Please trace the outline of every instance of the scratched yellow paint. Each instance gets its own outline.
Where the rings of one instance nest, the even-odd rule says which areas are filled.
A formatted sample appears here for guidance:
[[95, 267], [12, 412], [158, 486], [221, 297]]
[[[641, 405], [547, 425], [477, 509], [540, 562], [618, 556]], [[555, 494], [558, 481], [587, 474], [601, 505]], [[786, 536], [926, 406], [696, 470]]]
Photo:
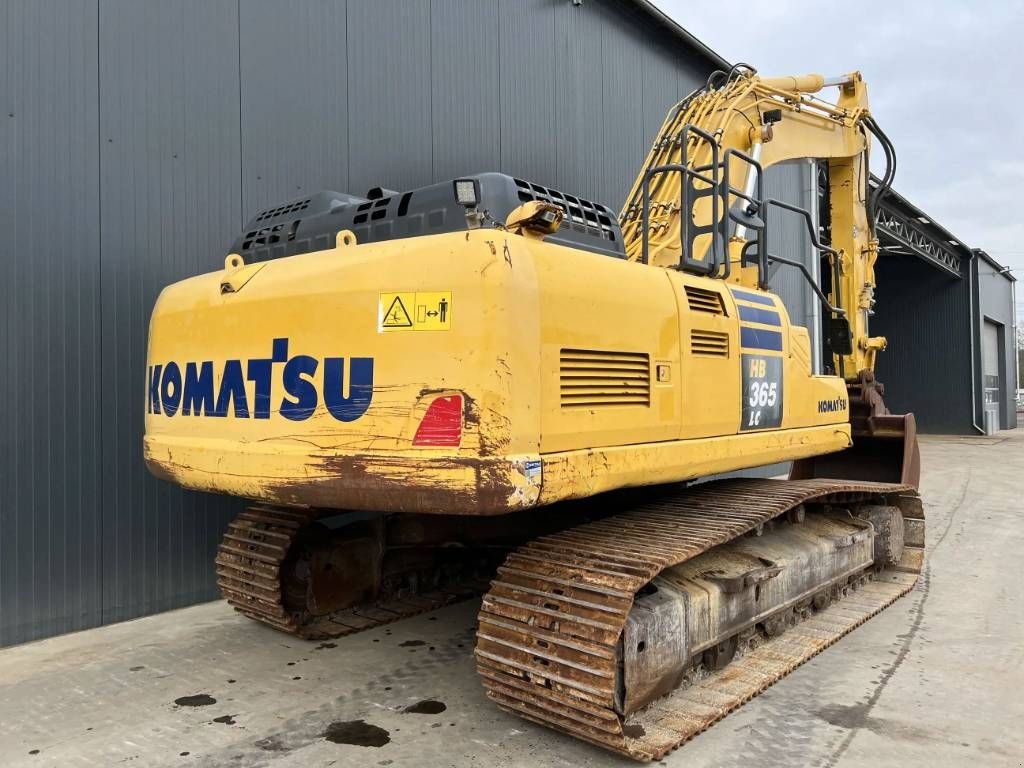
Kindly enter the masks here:
[[[730, 242], [728, 280], [696, 275], [677, 270], [682, 233], [677, 186], [662, 183], [648, 222], [640, 213], [644, 170], [622, 213], [627, 259], [610, 258], [554, 243], [526, 227], [486, 228], [363, 244], [350, 232], [340, 232], [332, 249], [269, 261], [251, 274], [231, 260], [225, 270], [168, 285], [156, 302], [150, 326], [146, 391], [148, 404], [144, 450], [151, 471], [180, 485], [275, 503], [390, 512], [496, 514], [625, 487], [678, 481], [837, 451], [851, 445], [848, 393], [843, 377], [813, 374], [808, 330], [792, 325], [780, 298], [764, 291], [752, 302], [771, 322], [741, 321], [740, 308], [758, 288], [755, 268], [741, 266], [744, 237]], [[828, 158], [832, 212], [833, 301], [848, 315], [855, 343], [852, 353], [832, 360], [849, 379], [872, 367], [886, 340], [867, 335], [877, 251], [866, 210], [867, 92], [855, 72], [846, 78], [835, 106], [811, 97], [826, 84], [824, 78], [738, 79], [672, 111], [644, 168], [683, 162], [679, 130], [691, 120], [720, 138], [721, 147], [759, 153], [762, 167], [799, 157]], [[463, 403], [456, 444], [417, 441], [416, 436], [437, 401]], [[718, 197], [707, 195], [695, 207], [696, 222], [708, 221]], [[712, 149], [708, 146], [687, 156], [692, 167], [702, 167]], [[735, 178], [755, 179], [734, 155]], [[766, 104], [783, 119], [763, 124]], [[711, 234], [694, 252], [704, 258]], [[458, 322], [452, 320], [455, 295], [460, 302]], [[201, 415], [196, 398], [207, 391]]]
[[379, 294], [378, 315], [378, 331], [383, 332], [408, 331], [446, 331], [451, 329], [452, 319], [452, 291], [421, 291], [419, 292], [383, 292]]
[[[223, 271], [195, 277], [165, 288], [153, 312], [147, 370], [176, 361], [184, 382], [188, 362], [213, 360], [213, 394], [218, 394], [229, 361], [271, 360], [276, 339], [287, 339], [287, 359], [272, 362], [269, 415], [256, 418], [256, 380], [242, 379], [251, 406], [246, 418], [233, 407], [221, 418], [184, 413], [146, 413], [145, 457], [154, 472], [183, 486], [277, 503], [407, 512], [493, 514], [627, 486], [679, 480], [840, 450], [850, 444], [847, 410], [819, 412], [818, 403], [847, 397], [841, 377], [811, 375], [806, 330], [791, 326], [782, 303], [772, 298], [783, 341], [784, 406], [780, 428], [745, 433], [740, 429], [743, 389], [739, 313], [731, 291], [722, 281], [611, 258], [511, 233], [484, 229], [341, 248], [270, 261], [238, 291], [222, 293]], [[350, 421], [338, 420], [325, 406], [327, 360], [344, 360], [346, 398], [355, 360], [373, 358], [372, 398], [364, 414]], [[450, 447], [414, 445], [414, 437], [433, 400], [460, 394], [465, 405], [460, 443]], [[607, 353], [632, 356], [626, 373], [642, 378], [647, 396], [638, 404], [602, 404], [604, 383], [617, 393], [619, 364], [589, 360]], [[318, 396], [308, 418], [293, 420], [281, 408], [295, 397], [284, 387], [292, 360], [318, 361], [295, 391], [315, 389]], [[689, 311], [686, 295], [695, 288], [720, 297], [722, 314]], [[380, 291], [381, 274], [400, 275], [407, 285], [446, 286], [440, 291]], [[725, 356], [696, 354], [693, 337], [718, 333]], [[423, 322], [446, 333], [390, 332], [382, 326]], [[566, 395], [598, 391], [594, 404], [575, 405]], [[583, 372], [564, 369], [573, 357], [582, 359]], [[451, 310], [454, 297], [459, 298], [458, 321]], [[389, 311], [397, 298], [405, 312]], [[439, 302], [448, 302], [442, 322]]]

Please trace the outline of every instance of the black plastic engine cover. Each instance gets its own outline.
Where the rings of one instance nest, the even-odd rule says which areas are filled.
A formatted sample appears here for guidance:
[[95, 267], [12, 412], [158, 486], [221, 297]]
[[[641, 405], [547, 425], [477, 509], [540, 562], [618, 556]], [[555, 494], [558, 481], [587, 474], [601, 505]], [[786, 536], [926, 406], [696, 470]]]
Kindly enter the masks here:
[[[261, 212], [248, 222], [243, 233], [232, 244], [230, 252], [240, 254], [246, 263], [260, 262], [334, 247], [336, 233], [346, 229], [354, 231], [358, 243], [382, 242], [395, 239], [468, 230], [467, 208], [456, 200], [454, 181], [450, 180], [402, 193], [374, 187], [365, 198], [329, 191], [295, 199]], [[566, 213], [558, 232], [546, 237], [548, 241], [620, 258], [625, 256], [620, 227], [614, 213], [605, 206], [546, 187], [499, 173], [483, 173], [460, 178], [474, 180], [478, 199], [474, 211], [487, 214], [480, 226], [491, 227], [504, 222], [510, 212], [524, 202], [539, 200], [558, 204]]]

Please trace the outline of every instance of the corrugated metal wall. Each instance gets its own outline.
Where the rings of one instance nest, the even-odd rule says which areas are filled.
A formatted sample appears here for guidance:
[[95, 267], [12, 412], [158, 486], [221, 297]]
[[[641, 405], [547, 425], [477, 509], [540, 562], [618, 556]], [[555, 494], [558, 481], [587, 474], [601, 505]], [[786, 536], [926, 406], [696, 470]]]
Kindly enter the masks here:
[[467, 173], [499, 169], [619, 207], [668, 107], [706, 79], [711, 64], [692, 55], [624, 3], [589, 1], [582, 6], [551, 0], [381, 0], [347, 3], [329, 0], [284, 4], [270, 0], [251, 0], [240, 5], [239, 34], [243, 215], [248, 216], [272, 203], [324, 187], [359, 194], [376, 185], [402, 190]]
[[1002, 378], [999, 428], [1008, 429], [1017, 427], [1013, 377], [1014, 366], [1012, 282], [982, 257], [964, 258], [961, 263], [962, 278], [951, 277], [911, 257], [887, 256], [876, 263], [878, 302], [871, 333], [886, 336], [890, 345], [878, 358], [877, 375], [886, 385], [886, 401], [892, 412], [914, 411], [921, 433], [978, 434], [974, 426], [983, 427], [982, 329], [986, 320], [997, 323], [1004, 341], [1000, 373]]
[[[815, 162], [802, 160], [784, 163], [768, 168], [765, 174], [765, 196], [799, 206], [813, 212], [817, 203], [817, 171]], [[800, 261], [811, 271], [813, 253], [805, 222], [798, 215], [772, 207], [767, 214], [769, 253]], [[775, 264], [770, 272], [769, 287], [782, 298], [787, 308], [792, 324], [807, 326], [817, 299], [801, 272], [793, 266]], [[808, 328], [813, 340], [818, 338], [816, 329]]]
[[200, 600], [212, 594], [211, 561], [221, 531], [239, 506], [235, 500], [192, 494], [150, 478], [142, 463], [140, 443], [145, 413], [139, 402], [144, 388], [145, 343], [152, 304], [165, 284], [219, 266], [225, 246], [236, 234], [241, 214], [238, 87], [238, 20], [235, 0], [218, 0], [199, 4], [182, 2], [140, 3], [135, 0], [104, 0], [99, 5], [99, 104], [102, 361], [102, 400], [99, 404], [102, 440], [103, 622], [116, 621]]
[[668, 106], [702, 82], [712, 66], [621, 2], [589, 0], [581, 6], [554, 0], [306, 0], [281, 3], [268, 0], [139, 3], [132, 0], [11, 0], [0, 6], [0, 223], [9, 239], [0, 256], [7, 277], [0, 288], [4, 321], [0, 398], [6, 407], [0, 433], [0, 644], [8, 644], [187, 604], [215, 596], [211, 563], [217, 540], [239, 503], [182, 491], [148, 477], [141, 460], [146, 328], [152, 303], [163, 284], [220, 266], [225, 250], [247, 217], [270, 203], [322, 188], [359, 193], [376, 184], [402, 189], [478, 170], [503, 170], [619, 206]]
[[[876, 313], [871, 322], [871, 334], [887, 337], [889, 347], [878, 356], [877, 378], [886, 385], [885, 402], [893, 413], [915, 412], [919, 431], [929, 433], [972, 434], [971, 335], [975, 331], [971, 316], [970, 285], [966, 271], [961, 279], [950, 276], [910, 256], [885, 256], [876, 263]], [[970, 260], [964, 259], [963, 270], [970, 269]]]
[[990, 263], [981, 257], [976, 257], [976, 276], [978, 288], [978, 307], [982, 326], [987, 321], [997, 325], [998, 340], [1002, 347], [998, 366], [1000, 381], [999, 425], [1001, 429], [1017, 428], [1015, 364], [1016, 349], [1014, 335], [1013, 298], [1014, 283]]
[[0, 228], [8, 239], [0, 254], [4, 277], [0, 282], [0, 312], [2, 316], [0, 382], [0, 593], [0, 642], [5, 643], [97, 624], [102, 610], [102, 458], [100, 400], [104, 397], [101, 379], [99, 184], [98, 32], [96, 6], [50, 0], [2, 4], [0, 13]]

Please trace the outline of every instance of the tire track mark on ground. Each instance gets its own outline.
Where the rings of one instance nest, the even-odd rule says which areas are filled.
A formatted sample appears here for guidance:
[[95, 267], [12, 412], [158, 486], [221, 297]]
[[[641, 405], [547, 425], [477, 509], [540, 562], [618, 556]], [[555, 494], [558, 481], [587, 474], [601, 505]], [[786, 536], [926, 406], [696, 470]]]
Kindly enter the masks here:
[[904, 662], [919, 631], [924, 619], [926, 602], [930, 593], [931, 573], [931, 561], [935, 553], [942, 545], [951, 529], [966, 499], [971, 479], [971, 472], [968, 468], [966, 477], [958, 498], [951, 510], [945, 526], [927, 556], [927, 561], [916, 591], [921, 593], [910, 611], [914, 618], [909, 630], [902, 638], [902, 642], [895, 659], [882, 674], [875, 688], [865, 704], [858, 706], [855, 712], [855, 721], [839, 745], [819, 764], [826, 768], [834, 768], [849, 748], [854, 738], [861, 730], [872, 710], [879, 700], [886, 687]]

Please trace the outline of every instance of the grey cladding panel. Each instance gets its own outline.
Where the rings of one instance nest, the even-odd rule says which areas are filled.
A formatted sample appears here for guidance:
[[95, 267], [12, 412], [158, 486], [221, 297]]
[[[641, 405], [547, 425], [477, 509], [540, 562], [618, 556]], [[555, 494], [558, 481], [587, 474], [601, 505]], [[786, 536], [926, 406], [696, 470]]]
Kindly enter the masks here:
[[282, 3], [277, 0], [247, 0], [239, 5], [243, 218], [283, 200], [324, 189], [345, 190], [349, 189], [348, 152], [347, 3], [343, 0], [309, 0], [305, 2]]
[[99, 380], [99, 246], [96, 27], [96, 4], [19, 0], [5, 3], [0, 11], [0, 224], [7, 240], [0, 252], [0, 317], [4, 331], [0, 331], [0, 399], [6, 406], [0, 430], [0, 646], [96, 625], [101, 619], [100, 542], [100, 407], [104, 400]]
[[641, 31], [628, 19], [622, 16], [618, 5], [605, 3], [601, 7], [604, 22], [602, 26], [602, 97], [605, 109], [602, 120], [604, 152], [593, 158], [601, 174], [599, 185], [603, 203], [611, 207], [618, 213], [646, 156], [647, 145], [650, 138], [644, 134], [644, 127], [638, 117], [643, 112], [642, 57]]
[[675, 59], [660, 49], [655, 47], [641, 49], [643, 79], [642, 86], [643, 102], [642, 119], [643, 131], [648, 150], [658, 131], [661, 127], [670, 108], [680, 100], [679, 94], [681, 89], [680, 76]]
[[[606, 152], [601, 127], [606, 112], [602, 79], [602, 17], [596, 9], [564, 3], [555, 12], [555, 73], [554, 84], [556, 95], [556, 174], [558, 186], [572, 189], [573, 193], [601, 200], [600, 169]], [[608, 201], [609, 205], [616, 206], [616, 201]]]
[[672, 43], [671, 48], [676, 54], [676, 62], [679, 72], [677, 100], [683, 100], [696, 89], [704, 86], [710, 73], [705, 64], [696, 62], [679, 49], [678, 44]]
[[238, 506], [236, 501], [193, 494], [150, 477], [142, 462], [146, 336], [152, 303], [165, 284], [219, 267], [240, 220], [237, 6], [232, 0], [202, 3], [164, 2], [153, 5], [103, 0], [100, 7], [100, 89], [103, 341], [103, 433], [104, 621], [118, 620], [215, 596], [211, 561], [221, 531]]
[[[500, 59], [494, 47], [499, 21], [499, 0], [432, 0], [430, 21], [432, 149], [432, 177], [434, 181], [497, 170], [501, 135], [499, 102], [500, 88], [499, 67]], [[366, 190], [353, 190], [358, 194]]]
[[558, 186], [556, 175], [556, 139], [559, 128], [556, 118], [555, 15], [560, 5], [547, 0], [499, 0], [500, 25], [498, 43], [499, 59], [502, 63], [500, 74], [500, 171], [549, 186]]
[[[913, 257], [889, 255], [876, 262], [877, 297], [876, 314], [872, 319], [871, 333], [887, 337], [889, 347], [878, 357], [877, 376], [886, 386], [885, 403], [893, 413], [915, 412], [919, 431], [926, 433], [972, 433], [970, 341], [971, 325], [968, 281], [948, 277]], [[960, 372], [951, 377], [950, 371]]]
[[[812, 254], [809, 237], [803, 220], [795, 214], [774, 207], [768, 210], [767, 219], [769, 228], [768, 249], [769, 253], [802, 262], [810, 271]], [[800, 160], [776, 165], [767, 168], [765, 175], [765, 196], [809, 209], [813, 202], [811, 195], [813, 176], [808, 162]], [[813, 301], [818, 301], [798, 268], [786, 265], [777, 265], [771, 269], [769, 282], [772, 290], [779, 294], [787, 308], [791, 321], [797, 325], [807, 326]]]
[[996, 268], [979, 256], [978, 261], [978, 301], [981, 317], [989, 319], [1001, 325], [1001, 335], [1003, 342], [1003, 358], [998, 367], [1001, 373], [1000, 426], [1003, 430], [1017, 427], [1016, 398], [1016, 367], [1014, 337], [1013, 296], [1014, 283], [998, 272]]
[[0, 256], [9, 278], [0, 289], [5, 330], [0, 336], [0, 399], [16, 405], [0, 427], [0, 533], [0, 645], [147, 613], [215, 596], [212, 556], [223, 527], [241, 503], [182, 491], [149, 477], [142, 463], [145, 347], [149, 315], [158, 292], [170, 282], [220, 267], [229, 244], [253, 212], [322, 188], [361, 194], [376, 184], [407, 190], [467, 172], [499, 170], [618, 208], [664, 112], [693, 85], [691, 69], [705, 64], [615, 0], [587, 0], [579, 8], [564, 0], [165, 0], [11, 0], [0, 7], [0, 222], [10, 241]]
[[370, 2], [351, 2], [348, 9], [349, 175], [348, 193], [363, 194], [371, 187], [381, 186], [393, 189], [409, 189], [428, 184], [432, 180], [430, 10], [429, 0], [374, 0]]
[[981, 351], [982, 377], [999, 376], [1000, 372], [1000, 362], [998, 353], [999, 345], [999, 332], [1001, 325], [986, 319], [982, 323], [982, 338]]

